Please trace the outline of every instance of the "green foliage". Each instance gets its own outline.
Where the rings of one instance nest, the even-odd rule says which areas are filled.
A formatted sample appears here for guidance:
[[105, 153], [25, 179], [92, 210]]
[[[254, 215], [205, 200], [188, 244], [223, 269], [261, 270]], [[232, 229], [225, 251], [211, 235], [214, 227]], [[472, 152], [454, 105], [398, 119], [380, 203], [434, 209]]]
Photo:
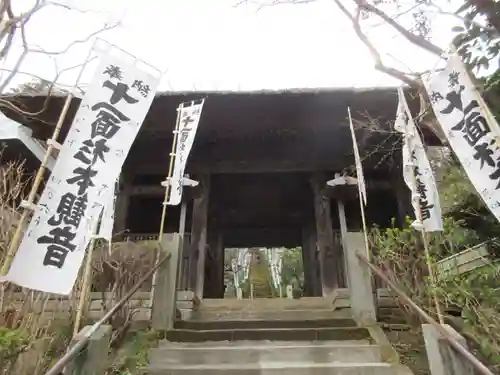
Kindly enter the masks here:
[[[392, 219], [392, 227], [383, 229], [376, 227], [372, 228], [370, 232], [370, 239], [372, 247], [376, 250], [376, 255], [379, 260], [394, 260], [394, 249], [400, 249], [400, 252], [414, 257], [417, 262], [423, 259], [424, 251], [422, 240], [420, 233], [411, 228], [412, 218], [407, 217], [405, 226], [401, 228], [396, 226], [396, 219]], [[438, 232], [432, 234], [428, 234], [429, 244], [429, 251], [433, 256], [441, 258], [455, 253], [457, 248], [462, 248], [478, 242], [478, 238], [475, 232], [467, 229], [462, 221], [458, 221], [452, 218], [444, 217], [443, 222], [444, 229], [442, 233]]]
[[478, 347], [479, 351], [488, 361], [492, 365], [500, 370], [500, 267], [497, 263], [492, 266], [481, 268], [472, 272], [467, 275], [451, 276], [443, 280], [437, 289], [439, 294], [439, 298], [445, 305], [458, 307], [461, 311], [461, 315], [464, 322], [464, 334]]
[[[500, 266], [492, 266], [476, 270], [466, 275], [441, 277], [437, 280], [437, 285], [432, 285], [426, 260], [421, 234], [410, 227], [411, 219], [407, 218], [407, 225], [403, 228], [392, 227], [387, 229], [373, 228], [369, 236], [374, 253], [373, 262], [385, 271], [389, 278], [403, 290], [414, 302], [432, 315], [435, 311], [432, 297], [435, 293], [444, 307], [460, 309], [464, 322], [464, 334], [475, 343], [481, 355], [487, 359], [492, 366], [500, 368]], [[478, 241], [478, 237], [474, 231], [464, 227], [464, 223], [445, 216], [443, 234], [429, 234], [429, 249], [433, 262], [457, 252], [457, 249], [474, 246]], [[412, 310], [402, 304], [401, 308], [410, 324], [420, 325], [420, 319]]]
[[[462, 168], [458, 162], [454, 160], [447, 160], [443, 172], [443, 179], [439, 185], [440, 199], [444, 215], [452, 219], [476, 234], [478, 242], [490, 241], [494, 238], [500, 238], [500, 227], [496, 219], [492, 214], [479, 196]], [[491, 248], [497, 255], [500, 255], [500, 244], [496, 242], [492, 244]]]
[[[431, 282], [427, 265], [425, 251], [421, 233], [411, 228], [412, 219], [407, 218], [406, 226], [402, 228], [393, 227], [385, 229], [373, 228], [369, 234], [370, 245], [373, 252], [373, 262], [385, 271], [388, 277], [397, 284], [420, 306], [428, 306], [431, 287]], [[454, 252], [454, 248], [459, 248], [476, 243], [475, 234], [462, 227], [461, 223], [449, 218], [444, 218], [444, 233], [428, 234], [429, 249], [430, 257], [434, 261], [438, 258], [442, 258]], [[408, 314], [409, 323], [413, 323], [415, 319], [414, 314]]]
[[281, 281], [283, 285], [293, 285], [294, 288], [302, 290], [304, 282], [304, 269], [302, 257], [302, 251], [300, 247], [289, 249], [283, 249], [283, 257], [281, 275]]
[[25, 330], [17, 328], [18, 329], [11, 329], [4, 327], [0, 327], [0, 363], [9, 362], [12, 360], [16, 359], [19, 354], [25, 351], [28, 347], [30, 342], [29, 335]]
[[117, 352], [113, 363], [105, 374], [107, 375], [131, 375], [137, 372], [148, 364], [148, 351], [158, 343], [158, 336], [156, 332], [152, 330], [147, 331], [140, 331], [132, 333], [127, 336], [122, 346]]

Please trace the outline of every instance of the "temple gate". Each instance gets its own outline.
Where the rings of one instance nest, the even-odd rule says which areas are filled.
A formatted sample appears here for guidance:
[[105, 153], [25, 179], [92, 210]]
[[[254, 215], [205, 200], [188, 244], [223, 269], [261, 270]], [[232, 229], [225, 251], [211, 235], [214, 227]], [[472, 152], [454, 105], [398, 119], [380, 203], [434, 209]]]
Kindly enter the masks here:
[[[409, 192], [403, 182], [400, 167], [399, 136], [390, 130], [398, 106], [396, 88], [340, 89], [273, 92], [187, 93], [158, 94], [123, 168], [116, 207], [114, 231], [118, 240], [154, 239], [158, 234], [164, 189], [160, 184], [166, 176], [177, 107], [180, 103], [206, 97], [206, 101], [193, 148], [187, 166], [187, 172], [191, 178], [200, 182], [196, 188], [185, 188], [181, 206], [168, 207], [164, 233], [181, 232], [184, 238], [179, 287], [193, 290], [201, 298], [222, 298], [224, 294], [224, 247], [301, 247], [305, 273], [305, 293], [309, 296], [327, 295], [336, 287], [347, 287], [340, 223], [345, 220], [349, 231], [361, 231], [360, 211], [355, 188], [340, 195], [325, 184], [338, 173], [355, 176], [353, 149], [347, 119], [347, 105], [351, 108], [358, 129], [357, 134], [368, 192], [367, 225], [389, 226], [394, 217], [400, 224], [411, 211]], [[5, 110], [7, 115], [33, 129], [34, 136], [45, 139], [50, 137], [64, 99], [60, 96], [49, 99], [48, 109], [40, 117], [27, 119]], [[45, 96], [16, 98], [28, 108], [42, 107]], [[75, 99], [63, 129], [62, 138], [66, 135], [79, 99]], [[424, 135], [427, 144], [437, 143], [430, 133]], [[345, 210], [345, 219], [337, 204], [340, 199]]]

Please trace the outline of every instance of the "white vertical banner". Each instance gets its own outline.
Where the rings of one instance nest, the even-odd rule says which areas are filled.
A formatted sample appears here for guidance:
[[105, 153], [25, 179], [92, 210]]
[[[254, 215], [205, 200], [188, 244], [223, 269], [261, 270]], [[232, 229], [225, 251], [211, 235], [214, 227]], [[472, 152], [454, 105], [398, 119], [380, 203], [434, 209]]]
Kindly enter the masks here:
[[127, 54], [127, 60], [111, 54], [113, 46], [108, 44], [106, 50], [99, 50], [100, 61], [92, 80], [77, 112], [71, 128], [60, 151], [56, 164], [44, 190], [12, 264], [6, 279], [20, 286], [45, 292], [67, 295], [71, 292], [80, 268], [90, 236], [90, 228], [108, 200], [110, 190], [118, 177], [124, 161], [150, 107], [160, 78], [141, 68], [139, 59], [134, 61]]
[[431, 166], [421, 139], [414, 122], [404, 95], [403, 89], [399, 86], [398, 91], [398, 106], [395, 124], [395, 129], [403, 134], [403, 148], [402, 152], [403, 168], [403, 174], [404, 180], [411, 192], [412, 196], [412, 205], [414, 209], [416, 220], [412, 225], [416, 229], [423, 229], [428, 232], [441, 231], [443, 230], [442, 216], [438, 192]]
[[498, 141], [500, 134], [499, 127], [491, 112], [484, 103], [467, 73], [459, 56], [454, 53], [449, 56], [445, 69], [424, 81], [434, 112], [452, 149], [462, 165], [471, 182], [485, 203], [499, 222], [500, 220], [500, 149]]
[[107, 193], [106, 201], [105, 202], [100, 225], [99, 227], [98, 236], [106, 240], [111, 244], [112, 240], [115, 215], [116, 194], [118, 182], [113, 183], [115, 184], [111, 184], [110, 188]]
[[232, 259], [232, 263], [231, 265], [232, 267], [234, 284], [235, 288], [239, 288], [239, 268], [238, 261], [235, 257], [235, 259]]
[[244, 282], [248, 277], [249, 275], [249, 267], [251, 258], [251, 254], [248, 250], [248, 248], [246, 248], [242, 250], [241, 249], [238, 255], [238, 264], [242, 272], [240, 279], [240, 282]]
[[269, 265], [273, 282], [275, 288], [279, 288], [280, 282], [280, 277], [279, 266], [282, 255], [281, 249], [273, 248], [266, 251], [268, 252]]
[[193, 103], [188, 106], [181, 105], [178, 110], [180, 111], [179, 122], [173, 172], [170, 180], [171, 186], [168, 205], [176, 205], [180, 204], [182, 196], [184, 174], [189, 154], [192, 148], [203, 108], [204, 100], [203, 98], [200, 103], [195, 104]]
[[351, 115], [350, 108], [348, 107], [349, 122], [352, 139], [355, 162], [356, 169], [359, 194], [361, 194], [362, 200], [366, 207], [367, 202], [367, 198], [366, 187], [362, 165], [358, 147], [354, 128]]

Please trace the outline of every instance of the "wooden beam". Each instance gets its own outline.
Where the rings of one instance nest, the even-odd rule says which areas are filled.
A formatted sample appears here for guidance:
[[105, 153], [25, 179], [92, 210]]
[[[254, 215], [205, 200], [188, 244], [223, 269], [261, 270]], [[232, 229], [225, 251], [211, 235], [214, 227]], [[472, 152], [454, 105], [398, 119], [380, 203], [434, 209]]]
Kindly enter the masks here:
[[263, 227], [259, 228], [246, 226], [244, 227], [223, 227], [225, 248], [261, 247], [284, 247], [293, 248], [301, 245], [301, 233], [300, 226], [296, 227]]
[[132, 186], [130, 190], [130, 195], [133, 196], [160, 196], [164, 195], [165, 191], [165, 188], [160, 185], [135, 185], [137, 186]]

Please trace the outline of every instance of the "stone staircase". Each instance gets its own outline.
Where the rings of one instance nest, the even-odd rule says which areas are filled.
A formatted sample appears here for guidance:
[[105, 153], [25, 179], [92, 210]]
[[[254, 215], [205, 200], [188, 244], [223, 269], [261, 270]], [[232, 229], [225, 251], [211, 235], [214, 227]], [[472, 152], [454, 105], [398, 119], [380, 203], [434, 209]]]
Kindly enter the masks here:
[[151, 375], [234, 375], [293, 375], [297, 374], [332, 375], [390, 375], [409, 374], [409, 370], [399, 365], [383, 362], [383, 350], [374, 340], [368, 329], [357, 326], [355, 321], [351, 318], [349, 308], [333, 312], [328, 302], [320, 298], [303, 298], [299, 300], [278, 299], [258, 300], [205, 300], [189, 321], [177, 321], [172, 329], [166, 333], [166, 339], [156, 348], [149, 353], [149, 365], [144, 373]]

